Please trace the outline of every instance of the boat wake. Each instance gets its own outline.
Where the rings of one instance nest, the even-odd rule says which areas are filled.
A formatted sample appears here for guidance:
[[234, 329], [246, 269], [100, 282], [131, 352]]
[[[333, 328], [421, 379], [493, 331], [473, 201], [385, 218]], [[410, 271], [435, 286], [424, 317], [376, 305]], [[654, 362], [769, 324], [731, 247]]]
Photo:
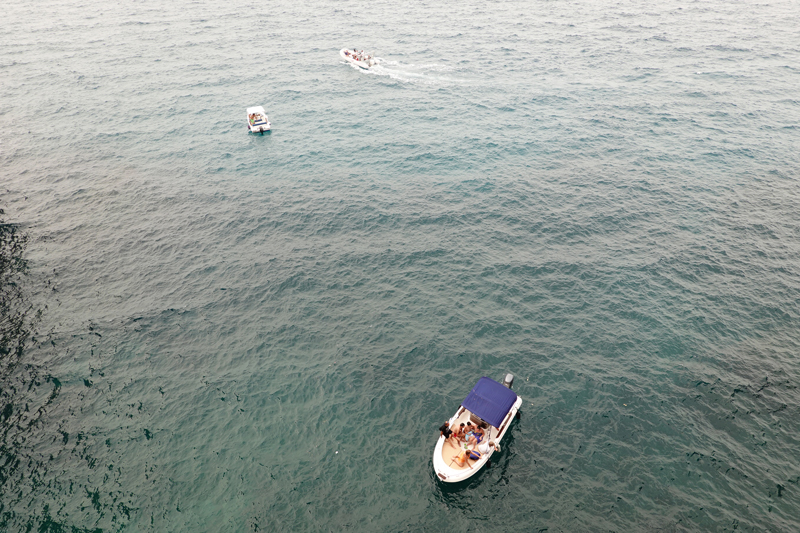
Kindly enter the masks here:
[[411, 83], [431, 85], [445, 85], [465, 82], [466, 80], [456, 78], [447, 74], [454, 72], [454, 68], [449, 66], [435, 63], [423, 64], [406, 64], [396, 61], [389, 61], [376, 57], [376, 65], [368, 69], [361, 69], [356, 66], [352, 67], [366, 75], [372, 75], [388, 77], [404, 83]]

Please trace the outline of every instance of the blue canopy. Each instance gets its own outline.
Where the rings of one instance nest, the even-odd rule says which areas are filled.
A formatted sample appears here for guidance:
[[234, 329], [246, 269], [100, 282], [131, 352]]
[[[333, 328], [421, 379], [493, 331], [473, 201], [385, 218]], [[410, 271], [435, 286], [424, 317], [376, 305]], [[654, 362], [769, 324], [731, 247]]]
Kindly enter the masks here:
[[473, 388], [461, 405], [493, 426], [498, 428], [516, 401], [518, 396], [512, 390], [497, 382], [487, 377], [482, 377]]

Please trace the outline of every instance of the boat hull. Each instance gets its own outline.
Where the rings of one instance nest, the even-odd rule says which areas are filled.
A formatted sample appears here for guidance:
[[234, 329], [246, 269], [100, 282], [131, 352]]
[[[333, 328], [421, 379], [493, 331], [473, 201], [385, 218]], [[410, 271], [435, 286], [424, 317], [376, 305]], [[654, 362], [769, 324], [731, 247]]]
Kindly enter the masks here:
[[248, 123], [249, 132], [253, 133], [262, 133], [271, 131], [271, 122], [267, 122], [263, 124], [257, 124], [251, 125]]

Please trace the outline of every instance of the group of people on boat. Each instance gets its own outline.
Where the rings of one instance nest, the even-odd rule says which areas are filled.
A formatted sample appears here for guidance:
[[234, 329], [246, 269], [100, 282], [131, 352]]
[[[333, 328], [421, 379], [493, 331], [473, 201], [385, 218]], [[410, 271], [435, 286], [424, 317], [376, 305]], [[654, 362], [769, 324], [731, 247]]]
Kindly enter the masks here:
[[469, 460], [479, 460], [483, 454], [487, 453], [491, 450], [500, 451], [499, 445], [493, 440], [489, 439], [489, 427], [485, 422], [475, 425], [468, 421], [454, 428], [449, 427], [451, 422], [447, 421], [439, 428], [440, 435], [445, 438], [445, 442], [454, 448], [458, 451], [453, 460], [461, 467], [466, 465], [470, 467]]
[[364, 50], [359, 51], [355, 50], [345, 50], [344, 55], [350, 57], [357, 61], [368, 61], [372, 57], [363, 51]]
[[254, 125], [257, 121], [263, 121], [265, 120], [263, 115], [259, 113], [253, 113], [248, 115], [250, 125]]

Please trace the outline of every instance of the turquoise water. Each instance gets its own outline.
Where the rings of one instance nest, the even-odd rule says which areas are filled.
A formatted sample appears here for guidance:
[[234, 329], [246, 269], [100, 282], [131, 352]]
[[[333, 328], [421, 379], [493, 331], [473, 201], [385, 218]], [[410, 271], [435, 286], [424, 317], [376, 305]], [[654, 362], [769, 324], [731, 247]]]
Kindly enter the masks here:
[[[800, 209], [800, 67], [800, 8], [791, 1], [556, 2], [360, 3], [137, 2], [49, 1], [6, 5], [0, 40], [0, 198], [6, 230], [28, 244], [4, 249], [11, 265], [6, 331], [0, 391], [0, 531], [420, 531], [463, 530], [536, 531], [796, 531], [800, 526]], [[444, 486], [435, 480], [431, 458], [439, 427], [482, 374], [498, 379], [514, 372], [523, 412], [490, 468], [462, 486]], [[383, 63], [368, 73], [343, 64], [337, 52], [345, 46], [373, 50]], [[263, 104], [274, 126], [267, 136], [248, 135], [244, 109]]]

